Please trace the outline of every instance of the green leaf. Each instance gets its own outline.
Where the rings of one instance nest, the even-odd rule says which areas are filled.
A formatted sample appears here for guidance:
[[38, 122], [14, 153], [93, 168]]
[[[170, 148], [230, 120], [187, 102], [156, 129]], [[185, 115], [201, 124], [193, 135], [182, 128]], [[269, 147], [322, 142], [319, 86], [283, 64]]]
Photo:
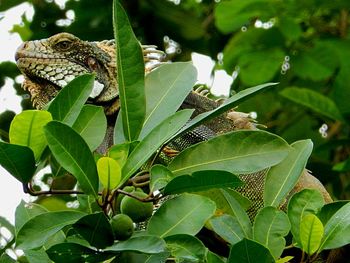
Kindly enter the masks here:
[[174, 235], [166, 237], [165, 241], [170, 252], [177, 262], [187, 261], [194, 262], [204, 262], [207, 250], [203, 243], [197, 238], [193, 236], [189, 235], [181, 234], [177, 234], [179, 235]]
[[324, 238], [320, 246], [319, 251], [326, 249], [332, 249], [340, 247], [350, 243], [350, 202], [343, 206], [329, 219], [324, 228]]
[[52, 261], [56, 262], [75, 263], [78, 262], [101, 262], [115, 256], [114, 254], [110, 253], [100, 252], [84, 246], [74, 243], [65, 243], [61, 243], [53, 246], [49, 249], [46, 252]]
[[116, 242], [115, 244], [103, 250], [112, 252], [129, 251], [133, 251], [141, 253], [150, 254], [157, 254], [162, 253], [167, 251], [166, 246], [166, 244], [163, 239], [160, 238], [156, 236], [150, 235], [144, 235], [140, 236], [132, 237], [131, 238], [125, 241]]
[[112, 158], [113, 159], [119, 163], [121, 167], [123, 167], [127, 160], [130, 148], [130, 143], [124, 143], [122, 144], [118, 144], [111, 147], [108, 151], [108, 157]]
[[254, 241], [247, 239], [243, 239], [243, 240], [235, 244], [231, 247], [230, 253], [228, 259], [227, 263], [274, 263], [275, 261], [273, 257], [268, 249], [262, 245]]
[[[149, 255], [143, 254], [136, 254], [139, 256], [144, 256], [144, 261], [142, 262], [149, 263], [166, 263], [166, 261], [170, 255], [170, 253], [168, 252], [163, 252], [165, 253], [153, 254]], [[136, 260], [133, 262], [137, 263], [138, 261]]]
[[191, 62], [174, 62], [176, 63], [166, 64], [161, 66], [147, 75], [145, 80], [146, 102], [146, 116], [141, 133], [140, 138], [144, 138], [152, 129], [165, 119], [177, 111], [186, 97], [191, 91], [193, 86], [195, 83], [197, 78], [196, 69]]
[[43, 127], [50, 121], [53, 119], [50, 113], [46, 111], [32, 110], [26, 110], [15, 116], [11, 123], [9, 133], [10, 143], [29, 147], [33, 152], [36, 160], [40, 160], [39, 159], [47, 144], [44, 135]]
[[97, 169], [99, 178], [104, 187], [108, 189], [113, 189], [120, 183], [121, 177], [121, 167], [118, 162], [113, 159], [109, 157], [101, 157], [97, 162]]
[[63, 168], [76, 177], [81, 188], [86, 194], [97, 196], [98, 186], [98, 178], [96, 166], [93, 156], [87, 144], [77, 132], [65, 124], [55, 121], [46, 124], [45, 131], [46, 138], [50, 149], [55, 157], [62, 166]]
[[237, 218], [227, 214], [224, 214], [224, 215], [216, 217], [211, 218], [209, 222], [210, 225], [213, 229], [216, 234], [217, 234], [232, 245], [242, 240], [245, 236], [244, 230], [241, 225]]
[[29, 147], [12, 144], [9, 144], [4, 142], [0, 142], [0, 165], [4, 167], [10, 174], [23, 183], [26, 183], [30, 181], [34, 174], [36, 169], [35, 164], [35, 160], [33, 152]]
[[93, 151], [101, 144], [105, 136], [107, 127], [107, 122], [105, 114], [103, 108], [101, 107], [90, 105], [84, 105], [79, 115], [73, 125], [72, 128], [79, 133], [89, 146], [90, 150]]
[[48, 110], [52, 115], [53, 119], [60, 121], [70, 126], [72, 126], [79, 114], [83, 106], [86, 102], [92, 92], [94, 80], [94, 75], [90, 74], [84, 74], [74, 79], [69, 83], [59, 92], [55, 98], [50, 104]]
[[151, 218], [148, 224], [147, 229], [148, 233], [162, 237], [164, 237], [179, 234], [195, 235], [203, 227], [205, 223], [214, 213], [216, 208], [215, 203], [206, 197], [192, 194], [183, 194], [165, 202], [155, 213]]
[[214, 253], [210, 251], [208, 251], [207, 254], [206, 262], [209, 263], [224, 263], [225, 261], [224, 262], [223, 258], [220, 257]]
[[[224, 33], [228, 33], [236, 31], [249, 22], [251, 18], [258, 17], [263, 13], [262, 9], [266, 12], [267, 0], [247, 0], [243, 1], [226, 1], [220, 2], [216, 6], [215, 13], [215, 22], [216, 26], [220, 31]], [[261, 3], [264, 4], [264, 9], [259, 8]]]
[[3, 263], [15, 263], [18, 262], [11, 257], [5, 253], [3, 253], [0, 257], [0, 262]]
[[280, 72], [281, 66], [283, 62], [285, 54], [281, 49], [277, 48], [268, 49], [244, 53], [239, 57], [238, 64], [240, 71], [239, 76], [243, 83], [248, 86], [256, 85], [262, 83], [272, 80], [276, 74]]
[[321, 241], [323, 237], [324, 232], [324, 228], [322, 223], [315, 214], [308, 214], [303, 217], [301, 222], [300, 225], [300, 238], [302, 250], [306, 252], [307, 254], [311, 255], [315, 253], [318, 249], [321, 243]]
[[10, 232], [10, 234], [14, 236], [15, 234], [15, 227], [4, 217], [0, 216], [0, 228], [2, 228], [2, 227], [6, 229]]
[[319, 113], [324, 116], [328, 117], [334, 120], [344, 121], [344, 120], [339, 110], [334, 102], [330, 98], [323, 95], [318, 92], [309, 89], [303, 88], [294, 87], [290, 87], [281, 91], [280, 94], [284, 97], [294, 102], [304, 106], [310, 109], [315, 112]]
[[104, 248], [113, 244], [114, 240], [112, 229], [110, 224], [107, 218], [102, 211], [98, 213], [90, 214], [83, 217], [78, 220], [73, 226], [74, 230], [81, 236], [88, 241], [90, 245], [98, 248]]
[[18, 231], [16, 241], [16, 247], [19, 249], [31, 249], [36, 248], [41, 246], [54, 234], [61, 230], [64, 226], [70, 225], [74, 223], [86, 214], [76, 211], [59, 211], [57, 212], [49, 212], [38, 215], [32, 218], [24, 224], [22, 228]]
[[15, 222], [16, 234], [21, 229], [24, 224], [32, 218], [40, 214], [42, 214], [48, 212], [48, 210], [42, 206], [38, 204], [34, 203], [26, 203], [22, 200], [18, 206], [16, 207], [15, 214]]
[[259, 171], [276, 164], [282, 161], [287, 155], [290, 149], [289, 145], [281, 138], [276, 135], [263, 131], [251, 130], [233, 132], [221, 135], [207, 141], [202, 142], [190, 147], [183, 151], [170, 163], [168, 168], [176, 175], [188, 174], [200, 170], [223, 170], [238, 174], [241, 173], [250, 173]]
[[128, 180], [131, 175], [135, 172], [155, 153], [158, 148], [162, 145], [182, 127], [188, 120], [192, 114], [193, 110], [182, 110], [177, 112], [173, 115], [167, 118], [154, 129], [138, 144], [132, 152], [123, 168], [122, 173], [122, 180], [120, 184], [122, 184]]
[[274, 262], [277, 263], [287, 263], [291, 262], [291, 260], [295, 257], [291, 256], [286, 256], [284, 257], [279, 259]]
[[151, 192], [155, 192], [153, 191], [157, 190], [164, 188], [167, 185], [170, 180], [174, 178], [174, 176], [165, 166], [158, 164], [153, 166], [152, 165], [150, 172], [150, 186]]
[[296, 18], [287, 16], [280, 16], [277, 25], [279, 29], [286, 39], [294, 41], [300, 38], [301, 37], [303, 32], [302, 31], [301, 26], [297, 23]]
[[165, 195], [182, 193], [185, 192], [193, 192], [202, 191], [213, 188], [220, 188], [231, 187], [233, 188], [241, 186], [244, 184], [237, 176], [231, 173], [226, 171], [208, 170], [194, 172], [190, 175], [185, 175], [176, 177], [171, 180], [166, 186], [164, 190]]
[[115, 0], [113, 2], [113, 21], [116, 52], [117, 68], [117, 79], [118, 87], [124, 134], [128, 141], [132, 141], [137, 139], [142, 127], [145, 116], [145, 101], [144, 78], [145, 71], [143, 55], [141, 47], [137, 39], [134, 34], [129, 22], [126, 14], [119, 1]]
[[25, 250], [24, 253], [25, 257], [28, 262], [45, 263], [50, 262], [50, 259], [44, 249], [45, 248], [40, 248], [42, 249], [35, 249]]
[[324, 204], [324, 201], [322, 195], [318, 190], [312, 189], [305, 189], [293, 195], [289, 202], [288, 207], [288, 215], [291, 225], [291, 231], [295, 240], [299, 244], [301, 244], [300, 237], [300, 225], [303, 217], [309, 214], [316, 214], [321, 208]]
[[264, 206], [271, 206], [278, 207], [284, 199], [293, 188], [297, 182], [303, 171], [306, 165], [308, 159], [312, 152], [313, 144], [311, 140], [305, 140], [296, 142], [291, 145], [292, 148], [287, 157], [280, 163], [270, 168], [266, 176], [264, 187]]
[[313, 52], [311, 50], [307, 52], [303, 52], [299, 54], [291, 60], [291, 68], [294, 72], [297, 77], [304, 79], [309, 79], [313, 81], [322, 81], [327, 79], [331, 77], [333, 73], [334, 69], [330, 68], [328, 64], [323, 63], [320, 59], [320, 53]]
[[326, 224], [331, 217], [343, 206], [350, 202], [347, 200], [341, 200], [339, 201], [335, 201], [331, 203], [327, 204], [324, 205], [321, 209], [317, 215], [317, 216], [321, 221], [324, 224], [322, 225], [326, 225]]
[[255, 95], [260, 92], [264, 89], [272, 86], [278, 83], [267, 83], [254, 87], [248, 88], [237, 93], [231, 97], [226, 100], [222, 105], [211, 111], [206, 112], [198, 115], [194, 118], [189, 121], [172, 139], [186, 133], [187, 132], [207, 121], [214, 118], [227, 111], [233, 108], [239, 103], [240, 103], [252, 96], [253, 94]]
[[248, 199], [237, 192], [231, 189], [212, 189], [202, 192], [198, 193], [202, 195], [208, 197], [215, 202], [217, 207], [216, 214], [227, 214], [237, 218], [241, 227], [244, 231], [246, 237], [251, 237], [251, 223], [249, 218], [245, 210], [250, 207], [251, 203]]
[[287, 215], [283, 212], [274, 207], [269, 206], [265, 207], [259, 211], [255, 218], [253, 229], [253, 239], [268, 248], [275, 259], [280, 257], [285, 247], [286, 241], [284, 238], [290, 231], [290, 224]]

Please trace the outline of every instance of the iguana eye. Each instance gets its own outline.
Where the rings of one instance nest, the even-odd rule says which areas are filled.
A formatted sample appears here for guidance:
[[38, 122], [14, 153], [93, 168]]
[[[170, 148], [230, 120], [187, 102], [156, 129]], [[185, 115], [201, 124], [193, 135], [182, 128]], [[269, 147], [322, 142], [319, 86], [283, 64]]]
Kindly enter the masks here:
[[61, 50], [63, 51], [67, 50], [71, 47], [72, 43], [72, 42], [67, 40], [63, 40], [55, 44], [55, 46], [56, 48]]

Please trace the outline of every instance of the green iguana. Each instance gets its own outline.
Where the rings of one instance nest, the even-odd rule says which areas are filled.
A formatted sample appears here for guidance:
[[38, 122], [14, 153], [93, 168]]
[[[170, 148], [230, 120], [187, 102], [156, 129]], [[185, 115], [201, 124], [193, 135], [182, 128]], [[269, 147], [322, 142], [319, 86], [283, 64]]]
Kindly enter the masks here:
[[[40, 109], [56, 96], [59, 90], [70, 81], [81, 74], [94, 72], [96, 76], [94, 87], [88, 102], [104, 107], [106, 115], [111, 116], [116, 115], [119, 108], [118, 85], [115, 78], [116, 66], [114, 40], [107, 40], [99, 42], [93, 42], [83, 41], [71, 34], [61, 33], [46, 39], [25, 42], [18, 49], [15, 56], [18, 66], [25, 78], [22, 87], [31, 94], [33, 105]], [[207, 123], [174, 142], [176, 152], [181, 150], [197, 142], [209, 139], [216, 135], [238, 129], [255, 129], [255, 125], [250, 120], [248, 114], [231, 111]], [[246, 184], [239, 191], [253, 201], [250, 214], [255, 213], [263, 204], [263, 189], [266, 170], [241, 177]], [[194, 108], [196, 114], [211, 110], [219, 106], [219, 102], [210, 99], [197, 92], [191, 92], [184, 101], [182, 108]], [[282, 208], [286, 206], [291, 195], [305, 188], [316, 188], [322, 193], [326, 203], [330, 202], [331, 198], [323, 186], [315, 177], [304, 171], [297, 184], [283, 204]], [[159, 65], [163, 53], [155, 49], [155, 46], [142, 46], [146, 67], [146, 73]]]

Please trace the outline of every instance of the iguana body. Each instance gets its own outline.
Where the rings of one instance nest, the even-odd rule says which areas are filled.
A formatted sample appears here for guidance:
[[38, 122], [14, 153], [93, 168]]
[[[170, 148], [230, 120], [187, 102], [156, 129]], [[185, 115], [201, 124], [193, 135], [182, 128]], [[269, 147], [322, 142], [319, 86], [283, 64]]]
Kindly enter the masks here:
[[[89, 102], [94, 104], [103, 106], [107, 115], [111, 115], [119, 110], [118, 91], [118, 84], [115, 78], [116, 67], [114, 41], [87, 42], [67, 33], [61, 33], [46, 39], [26, 42], [19, 47], [16, 54], [17, 65], [26, 78], [22, 87], [30, 92], [34, 107], [41, 108], [47, 104], [56, 94], [64, 86], [75, 77], [85, 73], [96, 72], [96, 77], [94, 90], [90, 96]], [[200, 127], [177, 141], [173, 142], [178, 151], [199, 141], [206, 140], [216, 135], [237, 129], [255, 129], [255, 125], [250, 122], [249, 117], [245, 114], [232, 111], [227, 114], [222, 115], [211, 121], [201, 128]], [[251, 209], [251, 214], [256, 214], [256, 210], [263, 206], [263, 188], [266, 171], [261, 172], [241, 177], [247, 184], [239, 191], [253, 201], [253, 205]], [[219, 106], [219, 103], [192, 91], [183, 103], [182, 108], [195, 108], [195, 114], [211, 110]], [[315, 188], [321, 191], [326, 202], [330, 202], [331, 198], [320, 182], [314, 177], [305, 171], [291, 193], [297, 192], [305, 188]], [[153, 46], [144, 46], [143, 50], [146, 64], [146, 72], [151, 70], [159, 61], [159, 51], [155, 50]], [[156, 62], [148, 66], [149, 61]], [[287, 198], [282, 207], [287, 204]]]

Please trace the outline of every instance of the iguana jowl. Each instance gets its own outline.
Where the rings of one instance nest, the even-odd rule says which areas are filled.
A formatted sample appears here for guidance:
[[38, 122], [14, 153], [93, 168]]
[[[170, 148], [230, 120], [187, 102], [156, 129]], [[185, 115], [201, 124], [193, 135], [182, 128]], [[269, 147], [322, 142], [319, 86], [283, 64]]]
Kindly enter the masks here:
[[[61, 33], [47, 39], [25, 42], [19, 47], [16, 53], [17, 65], [26, 78], [22, 87], [30, 92], [34, 107], [41, 108], [47, 104], [57, 93], [61, 88], [74, 78], [85, 73], [96, 72], [96, 77], [94, 89], [89, 99], [91, 103], [104, 106], [107, 116], [114, 113], [119, 109], [118, 96], [118, 84], [115, 78], [116, 69], [114, 40], [110, 41], [93, 42], [83, 41], [69, 33]], [[174, 143], [179, 151], [199, 141], [208, 139], [218, 134], [238, 129], [249, 129], [254, 127], [245, 114], [231, 112], [226, 115], [220, 116], [208, 123], [204, 127], [200, 127]], [[263, 204], [263, 188], [266, 171], [240, 177], [247, 184], [239, 191], [253, 201], [251, 214], [256, 212]], [[192, 91], [183, 103], [182, 108], [194, 108], [196, 114], [216, 108], [220, 104]], [[306, 188], [315, 188], [321, 191], [326, 202], [330, 202], [331, 198], [320, 182], [314, 177], [305, 171], [294, 188], [291, 194]], [[146, 72], [158, 64], [161, 53], [152, 46], [143, 46], [145, 62], [152, 62], [148, 67], [146, 63]], [[286, 199], [283, 205], [288, 204]]]

